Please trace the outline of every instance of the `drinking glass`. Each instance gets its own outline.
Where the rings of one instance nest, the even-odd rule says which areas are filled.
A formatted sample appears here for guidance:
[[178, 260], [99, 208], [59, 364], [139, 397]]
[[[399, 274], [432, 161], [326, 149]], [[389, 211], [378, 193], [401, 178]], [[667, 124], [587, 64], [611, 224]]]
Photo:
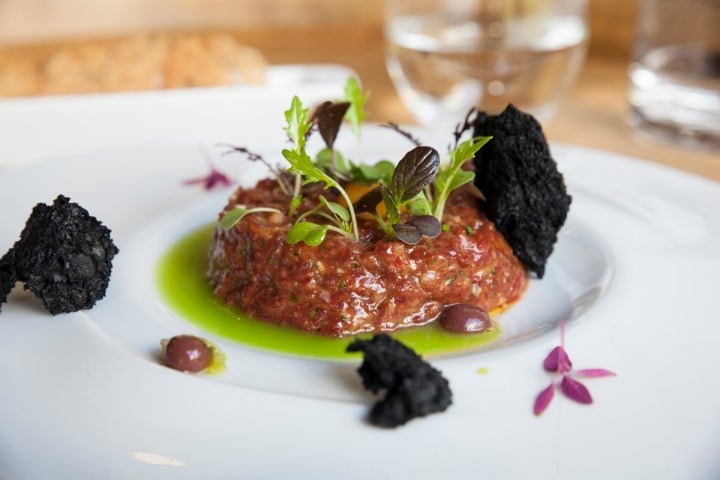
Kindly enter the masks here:
[[386, 0], [386, 31], [388, 71], [404, 103], [422, 124], [432, 124], [459, 120], [473, 106], [489, 113], [499, 113], [510, 103], [543, 121], [553, 117], [563, 96], [573, 84], [585, 57], [588, 35], [587, 0]]
[[720, 149], [720, 0], [643, 0], [640, 5], [633, 51], [633, 60], [630, 66], [630, 85], [629, 96], [631, 123], [640, 129], [685, 144]]

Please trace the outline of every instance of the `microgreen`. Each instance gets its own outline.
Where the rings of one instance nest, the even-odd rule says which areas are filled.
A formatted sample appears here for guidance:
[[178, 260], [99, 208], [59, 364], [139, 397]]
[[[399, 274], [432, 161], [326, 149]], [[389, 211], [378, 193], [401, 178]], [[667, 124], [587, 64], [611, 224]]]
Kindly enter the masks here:
[[350, 101], [337, 103], [329, 102], [324, 102], [316, 110], [313, 116], [313, 120], [317, 125], [321, 136], [327, 146], [326, 150], [329, 155], [329, 168], [337, 174], [342, 174], [347, 172], [347, 168], [344, 162], [339, 162], [337, 157], [341, 156], [335, 152], [334, 144], [338, 134], [344, 117], [351, 105]]
[[353, 131], [358, 138], [361, 132], [361, 128], [365, 115], [364, 111], [369, 95], [363, 91], [355, 77], [351, 76], [347, 81], [344, 88], [345, 98], [350, 104], [350, 106], [345, 116], [352, 126]]
[[450, 153], [450, 161], [448, 166], [440, 171], [435, 180], [435, 202], [434, 215], [440, 222], [446, 202], [452, 192], [458, 188], [473, 181], [475, 174], [471, 171], [462, 169], [462, 166], [476, 154], [492, 137], [477, 137], [465, 141], [457, 145]]
[[[322, 103], [311, 115], [298, 97], [293, 97], [289, 109], [284, 112], [286, 123], [284, 129], [293, 146], [282, 150], [282, 155], [289, 164], [288, 171], [296, 176], [294, 186], [290, 185], [282, 171], [274, 171], [282, 189], [290, 197], [287, 215], [294, 222], [286, 238], [292, 243], [303, 241], [309, 245], [318, 245], [325, 239], [328, 232], [336, 232], [358, 242], [359, 234], [356, 213], [370, 213], [387, 235], [409, 244], [416, 244], [425, 236], [434, 237], [446, 230], [440, 224], [446, 203], [451, 193], [463, 185], [471, 184], [475, 173], [462, 168], [490, 138], [481, 137], [458, 143], [470, 124], [469, 113], [464, 123], [455, 130], [455, 146], [449, 153], [449, 163], [442, 167], [439, 152], [430, 147], [421, 145], [419, 140], [393, 123], [386, 125], [406, 138], [415, 145], [396, 165], [385, 158], [374, 163], [354, 162], [335, 149], [335, 142], [345, 119], [349, 122], [359, 140], [367, 97], [356, 79], [350, 77], [345, 86], [345, 97], [343, 101]], [[302, 212], [296, 212], [301, 205], [307, 205], [302, 198], [302, 185], [316, 183], [339, 194], [344, 205], [320, 195], [315, 205], [311, 205]], [[248, 214], [268, 210], [240, 208], [227, 213], [220, 222], [226, 228], [231, 228]], [[347, 181], [374, 186], [354, 204], [345, 188]], [[326, 145], [313, 156], [307, 152], [308, 138], [314, 131], [318, 131]], [[265, 161], [245, 148], [233, 147], [233, 151], [243, 154], [253, 161]], [[379, 209], [381, 202], [385, 208]]]
[[221, 227], [227, 230], [231, 229], [233, 227], [249, 214], [254, 213], [266, 212], [269, 213], [278, 213], [282, 214], [283, 212], [277, 209], [269, 207], [258, 207], [247, 209], [241, 206], [236, 206], [225, 214], [219, 221]]
[[304, 150], [308, 135], [313, 125], [309, 118], [309, 109], [304, 107], [299, 97], [294, 96], [291, 102], [291, 106], [285, 113], [286, 124], [285, 131], [294, 145], [295, 150], [299, 152]]
[[292, 244], [302, 241], [310, 246], [316, 246], [322, 243], [330, 226], [328, 225], [320, 225], [306, 221], [301, 221], [293, 225], [287, 235], [287, 241]]
[[360, 165], [351, 164], [350, 168], [353, 180], [362, 183], [371, 183], [379, 181], [389, 182], [395, 169], [395, 164], [394, 164], [388, 160], [383, 159], [373, 164], [358, 164]]
[[391, 180], [391, 190], [393, 198], [398, 205], [404, 204], [423, 191], [426, 185], [430, 184], [437, 174], [440, 163], [440, 158], [438, 153], [435, 149], [425, 146], [420, 146], [408, 151], [395, 168]]
[[[299, 203], [300, 193], [300, 184], [317, 183], [324, 183], [326, 188], [334, 188], [338, 190], [348, 205], [352, 203], [347, 193], [338, 182], [338, 181], [314, 163], [306, 151], [306, 134], [312, 130], [312, 123], [308, 117], [308, 109], [304, 108], [300, 99], [296, 95], [292, 101], [290, 109], [284, 113], [287, 121], [286, 131], [295, 144], [295, 149], [283, 149], [282, 154], [290, 164], [290, 172], [296, 174], [296, 186], [291, 203], [291, 216]], [[349, 211], [350, 221], [346, 228], [345, 224], [340, 225], [342, 232], [351, 233], [351, 238], [358, 242], [359, 236], [356, 217], [354, 211], [351, 207]], [[320, 236], [311, 236], [313, 242]]]
[[413, 245], [419, 243], [423, 236], [433, 238], [438, 236], [441, 232], [441, 227], [436, 218], [431, 215], [422, 215], [411, 218], [407, 223], [397, 223], [392, 225], [392, 228], [399, 239], [405, 243]]
[[564, 337], [565, 330], [564, 321], [560, 321], [560, 330], [561, 338], [560, 345], [553, 348], [543, 361], [543, 368], [554, 375], [551, 382], [536, 398], [534, 405], [534, 414], [539, 415], [545, 411], [554, 397], [554, 393], [557, 388], [569, 399], [582, 404], [591, 404], [593, 400], [587, 387], [574, 377], [589, 378], [595, 378], [612, 376], [616, 374], [606, 369], [595, 368], [574, 370], [570, 359], [564, 347]]
[[314, 122], [317, 124], [320, 134], [330, 151], [334, 150], [334, 144], [340, 129], [341, 124], [346, 113], [351, 106], [351, 102], [342, 102], [338, 103], [328, 102], [324, 102], [316, 111], [314, 115]]

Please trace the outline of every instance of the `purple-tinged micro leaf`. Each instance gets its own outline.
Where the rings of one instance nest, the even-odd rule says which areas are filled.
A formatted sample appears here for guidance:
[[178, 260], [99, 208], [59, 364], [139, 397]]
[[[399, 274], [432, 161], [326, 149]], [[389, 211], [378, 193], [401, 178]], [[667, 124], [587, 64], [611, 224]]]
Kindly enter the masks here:
[[572, 400], [582, 404], [591, 404], [593, 401], [591, 396], [587, 388], [583, 384], [567, 375], [564, 375], [560, 385], [561, 390], [565, 396]]
[[617, 376], [614, 372], [604, 369], [598, 368], [591, 368], [589, 369], [579, 369], [572, 372], [577, 376], [588, 378], [595, 378], [611, 376]]
[[556, 346], [547, 356], [543, 362], [543, 366], [546, 371], [553, 372], [566, 373], [570, 371], [572, 367], [572, 363], [569, 358], [568, 354], [562, 346]]
[[390, 189], [396, 202], [401, 204], [406, 202], [419, 193], [434, 179], [437, 174], [440, 163], [439, 153], [431, 147], [423, 146], [419, 146], [414, 148], [405, 154], [405, 155], [398, 163], [392, 176]]
[[399, 240], [406, 244], [413, 245], [419, 243], [422, 237], [422, 234], [416, 226], [406, 223], [397, 223], [392, 225], [392, 229]]
[[417, 228], [422, 235], [432, 238], [438, 237], [441, 232], [441, 224], [433, 215], [420, 215], [414, 217], [407, 222]]
[[321, 136], [330, 150], [333, 150], [335, 141], [344, 117], [347, 111], [351, 106], [350, 102], [333, 103], [331, 102], [324, 102], [316, 110], [313, 117], [318, 126]]
[[554, 396], [555, 384], [553, 382], [538, 395], [535, 401], [533, 410], [535, 415], [539, 415], [544, 412], [549, 405]]

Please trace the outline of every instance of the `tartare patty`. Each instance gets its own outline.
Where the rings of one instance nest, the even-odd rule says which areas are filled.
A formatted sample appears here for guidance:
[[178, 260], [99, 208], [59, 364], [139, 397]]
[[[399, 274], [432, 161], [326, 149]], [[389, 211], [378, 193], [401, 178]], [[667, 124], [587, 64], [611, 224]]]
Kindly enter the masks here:
[[[209, 253], [209, 276], [216, 295], [226, 303], [257, 319], [328, 336], [339, 336], [371, 332], [380, 333], [428, 323], [434, 320], [445, 305], [461, 303], [476, 305], [488, 311], [505, 308], [521, 296], [527, 284], [526, 271], [503, 237], [477, 206], [477, 198], [461, 190], [452, 194], [444, 211], [442, 233], [435, 238], [425, 238], [414, 246], [388, 237], [373, 218], [359, 217], [360, 242], [330, 232], [322, 245], [289, 244], [286, 237], [294, 219], [280, 213], [252, 213], [227, 231], [219, 226], [215, 229]], [[235, 207], [273, 207], [286, 211], [289, 199], [274, 179], [264, 179], [253, 188], [239, 188], [231, 197], [220, 217]], [[308, 185], [303, 193], [305, 200], [299, 212], [317, 203], [318, 193], [333, 200], [333, 190], [324, 190], [316, 185]]]

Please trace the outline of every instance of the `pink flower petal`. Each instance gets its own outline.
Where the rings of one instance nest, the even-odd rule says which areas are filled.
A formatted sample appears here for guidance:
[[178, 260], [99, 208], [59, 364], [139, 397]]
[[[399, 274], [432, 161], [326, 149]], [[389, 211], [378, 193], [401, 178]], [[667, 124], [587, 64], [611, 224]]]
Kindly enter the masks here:
[[544, 412], [544, 411], [549, 405], [554, 396], [555, 384], [551, 383], [549, 386], [542, 391], [540, 393], [537, 397], [534, 406], [534, 414], [539, 415]]
[[547, 356], [544, 361], [543, 364], [544, 369], [550, 372], [555, 372], [566, 373], [570, 371], [572, 367], [572, 364], [567, 353], [562, 346], [556, 346]]
[[617, 376], [614, 372], [604, 369], [596, 368], [592, 368], [590, 369], [580, 369], [573, 372], [577, 376], [588, 378], [595, 378], [611, 376]]
[[591, 404], [593, 401], [589, 392], [583, 384], [567, 375], [564, 375], [560, 386], [563, 393], [572, 400], [582, 404]]
[[218, 185], [224, 187], [230, 186], [232, 183], [230, 179], [223, 173], [217, 170], [212, 169], [209, 175], [199, 178], [190, 179], [183, 182], [184, 185], [204, 184], [202, 185], [206, 190], [210, 190]]

